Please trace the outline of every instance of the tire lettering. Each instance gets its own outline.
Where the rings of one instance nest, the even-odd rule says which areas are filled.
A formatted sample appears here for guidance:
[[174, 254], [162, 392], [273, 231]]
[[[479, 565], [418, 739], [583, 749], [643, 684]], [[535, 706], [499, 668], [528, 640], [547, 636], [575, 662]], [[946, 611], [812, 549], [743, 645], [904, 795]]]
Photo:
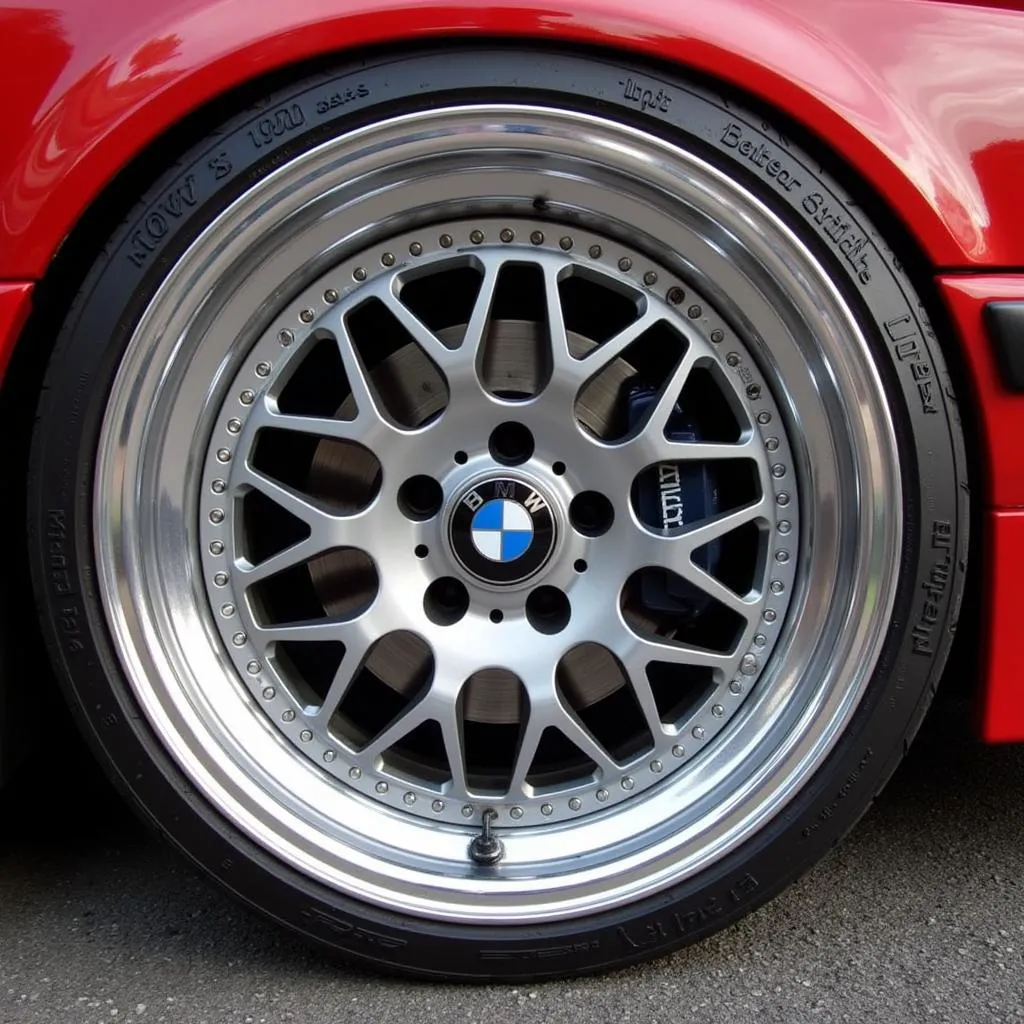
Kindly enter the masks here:
[[288, 106], [280, 108], [265, 116], [258, 119], [254, 128], [248, 129], [247, 134], [254, 147], [258, 149], [270, 143], [274, 140], [296, 130], [305, 124], [305, 116], [301, 108], [296, 102]]

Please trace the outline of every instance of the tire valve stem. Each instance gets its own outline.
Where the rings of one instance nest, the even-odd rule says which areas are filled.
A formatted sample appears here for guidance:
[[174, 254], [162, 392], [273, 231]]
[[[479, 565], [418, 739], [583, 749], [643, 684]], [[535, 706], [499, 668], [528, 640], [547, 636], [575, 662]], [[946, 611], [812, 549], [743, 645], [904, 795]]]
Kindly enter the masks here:
[[491, 832], [491, 822], [497, 819], [498, 815], [494, 809], [488, 808], [483, 811], [482, 818], [482, 831], [480, 835], [475, 836], [469, 845], [469, 856], [476, 863], [480, 865], [495, 865], [505, 856], [505, 848], [500, 839]]

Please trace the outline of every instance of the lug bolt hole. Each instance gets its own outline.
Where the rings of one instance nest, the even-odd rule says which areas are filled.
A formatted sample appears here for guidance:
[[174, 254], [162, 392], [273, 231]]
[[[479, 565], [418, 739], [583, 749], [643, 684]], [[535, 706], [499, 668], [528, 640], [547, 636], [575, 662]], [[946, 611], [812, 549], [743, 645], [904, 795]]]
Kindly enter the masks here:
[[429, 553], [429, 549], [425, 544], [420, 544], [415, 547], [414, 552], [417, 558], [423, 559], [427, 557]]
[[571, 616], [571, 607], [568, 599], [562, 591], [552, 586], [541, 586], [532, 591], [525, 603], [526, 618], [537, 632], [548, 634], [560, 633], [568, 624]]
[[489, 449], [492, 457], [501, 464], [511, 466], [520, 465], [530, 459], [534, 451], [534, 439], [528, 428], [518, 422], [505, 422], [492, 431], [489, 441]]
[[417, 475], [406, 480], [398, 490], [398, 504], [403, 514], [414, 521], [426, 521], [436, 515], [443, 501], [443, 492], [439, 483], [429, 476]]
[[424, 609], [428, 618], [437, 625], [446, 626], [453, 625], [463, 618], [469, 606], [469, 594], [465, 586], [457, 579], [450, 577], [443, 577], [431, 582], [424, 595]]
[[583, 573], [587, 571], [588, 567], [588, 563], [583, 559], [577, 559], [574, 563], [574, 568], [577, 573]]
[[454, 456], [454, 460], [456, 463], [461, 465], [466, 463], [468, 460], [468, 456], [466, 452], [461, 450], [455, 452]]
[[557, 476], [565, 475], [566, 470], [566, 466], [564, 462], [560, 461], [557, 461], [552, 464], [552, 472]]
[[572, 525], [581, 534], [592, 537], [599, 536], [607, 532], [614, 520], [614, 509], [608, 498], [596, 491], [585, 491], [577, 495], [570, 504], [569, 514]]
[[493, 623], [498, 624], [502, 622], [504, 617], [503, 612], [499, 609], [493, 609], [489, 615], [490, 621]]

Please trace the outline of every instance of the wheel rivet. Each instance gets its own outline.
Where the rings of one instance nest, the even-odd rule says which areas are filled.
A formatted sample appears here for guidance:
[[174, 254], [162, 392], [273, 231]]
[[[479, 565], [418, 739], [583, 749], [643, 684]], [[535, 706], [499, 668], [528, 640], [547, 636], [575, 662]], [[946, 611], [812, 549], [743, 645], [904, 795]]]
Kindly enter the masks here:
[[221, 613], [223, 617], [232, 617], [235, 613], [236, 610], [234, 604], [230, 603], [226, 603], [221, 606]]
[[790, 533], [792, 526], [789, 520], [780, 520], [777, 525], [779, 533], [785, 535]]
[[224, 550], [224, 544], [220, 541], [212, 541], [209, 548], [211, 554], [216, 555], [221, 555]]
[[516, 820], [522, 819], [524, 812], [523, 808], [519, 806], [514, 806], [509, 810], [510, 817]]
[[719, 329], [715, 329], [710, 333], [710, 338], [712, 342], [717, 344], [721, 343], [724, 339], [724, 332]]
[[314, 309], [306, 308], [300, 311], [299, 317], [300, 321], [306, 324], [312, 323], [315, 317]]
[[785, 466], [781, 464], [774, 464], [771, 468], [772, 477], [781, 478], [785, 476], [786, 470]]
[[753, 641], [756, 646], [760, 647], [764, 647], [767, 643], [767, 639], [765, 635], [759, 633], [754, 636]]
[[770, 591], [775, 594], [782, 594], [785, 590], [785, 586], [783, 582], [779, 580], [772, 580], [770, 584]]
[[567, 251], [571, 249], [573, 245], [573, 239], [569, 236], [564, 236], [560, 239], [559, 243], [561, 250]]
[[309, 742], [312, 740], [313, 736], [312, 732], [309, 730], [304, 730], [300, 732], [300, 741], [305, 742]]
[[462, 816], [467, 818], [472, 817], [474, 812], [472, 806], [468, 805], [464, 805], [461, 809]]
[[688, 318], [697, 319], [702, 315], [702, 306], [695, 304], [689, 307], [687, 311]]
[[292, 722], [295, 718], [295, 712], [291, 709], [286, 709], [282, 714], [282, 720], [286, 722]]
[[726, 361], [729, 366], [733, 367], [737, 366], [741, 362], [741, 358], [738, 353], [730, 352], [726, 357]]
[[771, 413], [765, 411], [761, 411], [757, 416], [757, 420], [759, 424], [765, 425], [771, 422], [772, 417]]
[[239, 398], [242, 405], [251, 405], [255, 399], [255, 394], [252, 390], [246, 389], [241, 392]]
[[651, 761], [649, 766], [651, 771], [654, 773], [661, 773], [663, 770], [663, 763], [659, 760], [656, 759]]
[[406, 792], [403, 797], [403, 802], [409, 806], [413, 805], [416, 801], [416, 795], [412, 792]]
[[712, 706], [712, 714], [716, 717], [722, 717], [724, 714], [724, 708], [721, 704], [716, 704]]
[[222, 509], [216, 508], [209, 513], [209, 518], [212, 524], [221, 524], [226, 516]]
[[672, 751], [673, 756], [678, 758], [682, 758], [685, 754], [685, 750], [683, 746], [677, 744], [673, 746]]
[[581, 810], [582, 802], [578, 797], [574, 797], [569, 800], [568, 805], [571, 810], [576, 811]]
[[609, 796], [609, 792], [605, 789], [601, 788], [596, 791], [596, 797], [598, 801], [603, 802], [607, 801]]
[[268, 377], [272, 368], [270, 363], [265, 361], [257, 364], [255, 371], [256, 375], [263, 378]]
[[228, 575], [223, 572], [219, 572], [214, 575], [213, 579], [216, 586], [221, 587], [226, 586], [228, 582]]
[[226, 463], [230, 461], [231, 457], [231, 450], [224, 448], [222, 448], [217, 451], [216, 457], [219, 462]]
[[761, 394], [761, 386], [755, 383], [747, 385], [746, 392], [749, 399], [758, 399]]
[[383, 781], [376, 782], [375, 789], [378, 794], [383, 794], [387, 793], [389, 788], [387, 783]]
[[790, 556], [788, 551], [784, 549], [781, 549], [775, 552], [775, 558], [777, 562], [784, 563], [789, 561]]
[[541, 806], [541, 813], [545, 816], [550, 816], [553, 812], [553, 807], [550, 803], [546, 803]]
[[733, 680], [730, 684], [729, 688], [731, 693], [738, 695], [742, 692], [743, 688], [742, 684], [738, 681]]
[[409, 249], [410, 254], [414, 256], [420, 256], [424, 250], [422, 244], [417, 241], [415, 241], [410, 244]]
[[542, 231], [536, 230], [530, 234], [530, 240], [533, 245], [542, 245], [545, 237]]
[[445, 806], [444, 802], [439, 799], [435, 799], [432, 803], [431, 807], [435, 813], [439, 813], [443, 811]]
[[589, 255], [592, 259], [599, 259], [602, 254], [602, 247], [596, 244], [591, 246], [588, 251]]
[[630, 791], [634, 788], [635, 784], [634, 780], [631, 776], [622, 777], [620, 784], [623, 790]]
[[656, 284], [658, 279], [657, 273], [653, 271], [649, 271], [645, 273], [643, 278], [645, 285], [652, 286]]
[[683, 289], [677, 286], [669, 289], [666, 297], [668, 302], [673, 305], [679, 305], [684, 301], [685, 293]]
[[764, 621], [771, 623], [776, 621], [777, 617], [777, 612], [773, 609], [766, 609], [763, 614]]
[[621, 257], [618, 262], [618, 268], [623, 272], [628, 272], [632, 267], [632, 260], [628, 257]]
[[390, 252], [384, 252], [381, 257], [381, 262], [383, 266], [390, 267], [394, 265], [396, 260], [394, 254]]
[[482, 231], [476, 229], [470, 232], [470, 241], [474, 244], [481, 244], [484, 240], [485, 237]]
[[280, 344], [284, 347], [290, 346], [294, 339], [294, 335], [292, 331], [288, 329], [283, 329], [279, 332], [278, 339]]
[[334, 288], [329, 288], [324, 291], [323, 296], [325, 302], [329, 304], [333, 304], [337, 302], [339, 298], [339, 293]]
[[362, 776], [362, 770], [358, 767], [350, 767], [348, 774], [350, 778], [355, 781], [359, 780]]
[[225, 492], [226, 488], [226, 482], [222, 479], [215, 479], [211, 484], [211, 490], [215, 493], [220, 494]]
[[449, 234], [445, 233], [439, 237], [439, 241], [440, 245], [444, 248], [450, 248], [453, 244], [453, 237]]
[[500, 233], [500, 238], [503, 243], [511, 243], [514, 239], [515, 235], [513, 230], [509, 228], [504, 228]]
[[275, 697], [276, 692], [274, 688], [270, 686], [263, 688], [262, 695], [265, 700], [271, 700]]
[[705, 730], [700, 726], [695, 726], [692, 730], [692, 735], [695, 739], [700, 740], [704, 739], [705, 734]]
[[333, 762], [336, 758], [336, 752], [333, 750], [326, 750], [323, 754], [323, 760], [328, 763]]
[[261, 672], [262, 667], [260, 662], [256, 660], [249, 661], [246, 666], [248, 674], [257, 675]]
[[766, 449], [771, 452], [777, 451], [780, 443], [778, 438], [773, 436], [766, 439], [765, 444]]
[[361, 267], [358, 267], [353, 270], [352, 277], [358, 282], [362, 282], [366, 280], [367, 276], [367, 272], [365, 268]]
[[790, 503], [790, 497], [789, 492], [778, 492], [776, 499], [777, 504], [784, 507]]
[[758, 662], [755, 656], [748, 653], [741, 660], [741, 672], [746, 675], [752, 675], [756, 673], [758, 669]]
[[232, 641], [235, 646], [240, 647], [246, 643], [247, 638], [245, 632], [237, 632], [232, 636]]

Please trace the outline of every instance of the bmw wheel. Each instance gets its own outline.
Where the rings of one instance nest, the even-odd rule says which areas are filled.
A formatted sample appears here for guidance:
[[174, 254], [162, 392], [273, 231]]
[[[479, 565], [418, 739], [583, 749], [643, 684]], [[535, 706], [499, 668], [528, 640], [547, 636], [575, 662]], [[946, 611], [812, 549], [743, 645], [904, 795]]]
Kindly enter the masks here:
[[123, 790], [176, 845], [247, 903], [343, 954], [409, 972], [471, 979], [573, 973], [627, 963], [683, 945], [737, 918], [806, 870], [854, 824], [893, 770], [926, 709], [945, 659], [962, 588], [967, 535], [963, 444], [940, 350], [909, 278], [845, 189], [774, 126], [692, 83], [591, 58], [498, 50], [407, 55], [340, 69], [273, 94], [203, 138], [153, 185], [107, 244], [70, 311], [52, 358], [33, 455], [32, 537], [39, 602], [53, 655], [82, 728]]

